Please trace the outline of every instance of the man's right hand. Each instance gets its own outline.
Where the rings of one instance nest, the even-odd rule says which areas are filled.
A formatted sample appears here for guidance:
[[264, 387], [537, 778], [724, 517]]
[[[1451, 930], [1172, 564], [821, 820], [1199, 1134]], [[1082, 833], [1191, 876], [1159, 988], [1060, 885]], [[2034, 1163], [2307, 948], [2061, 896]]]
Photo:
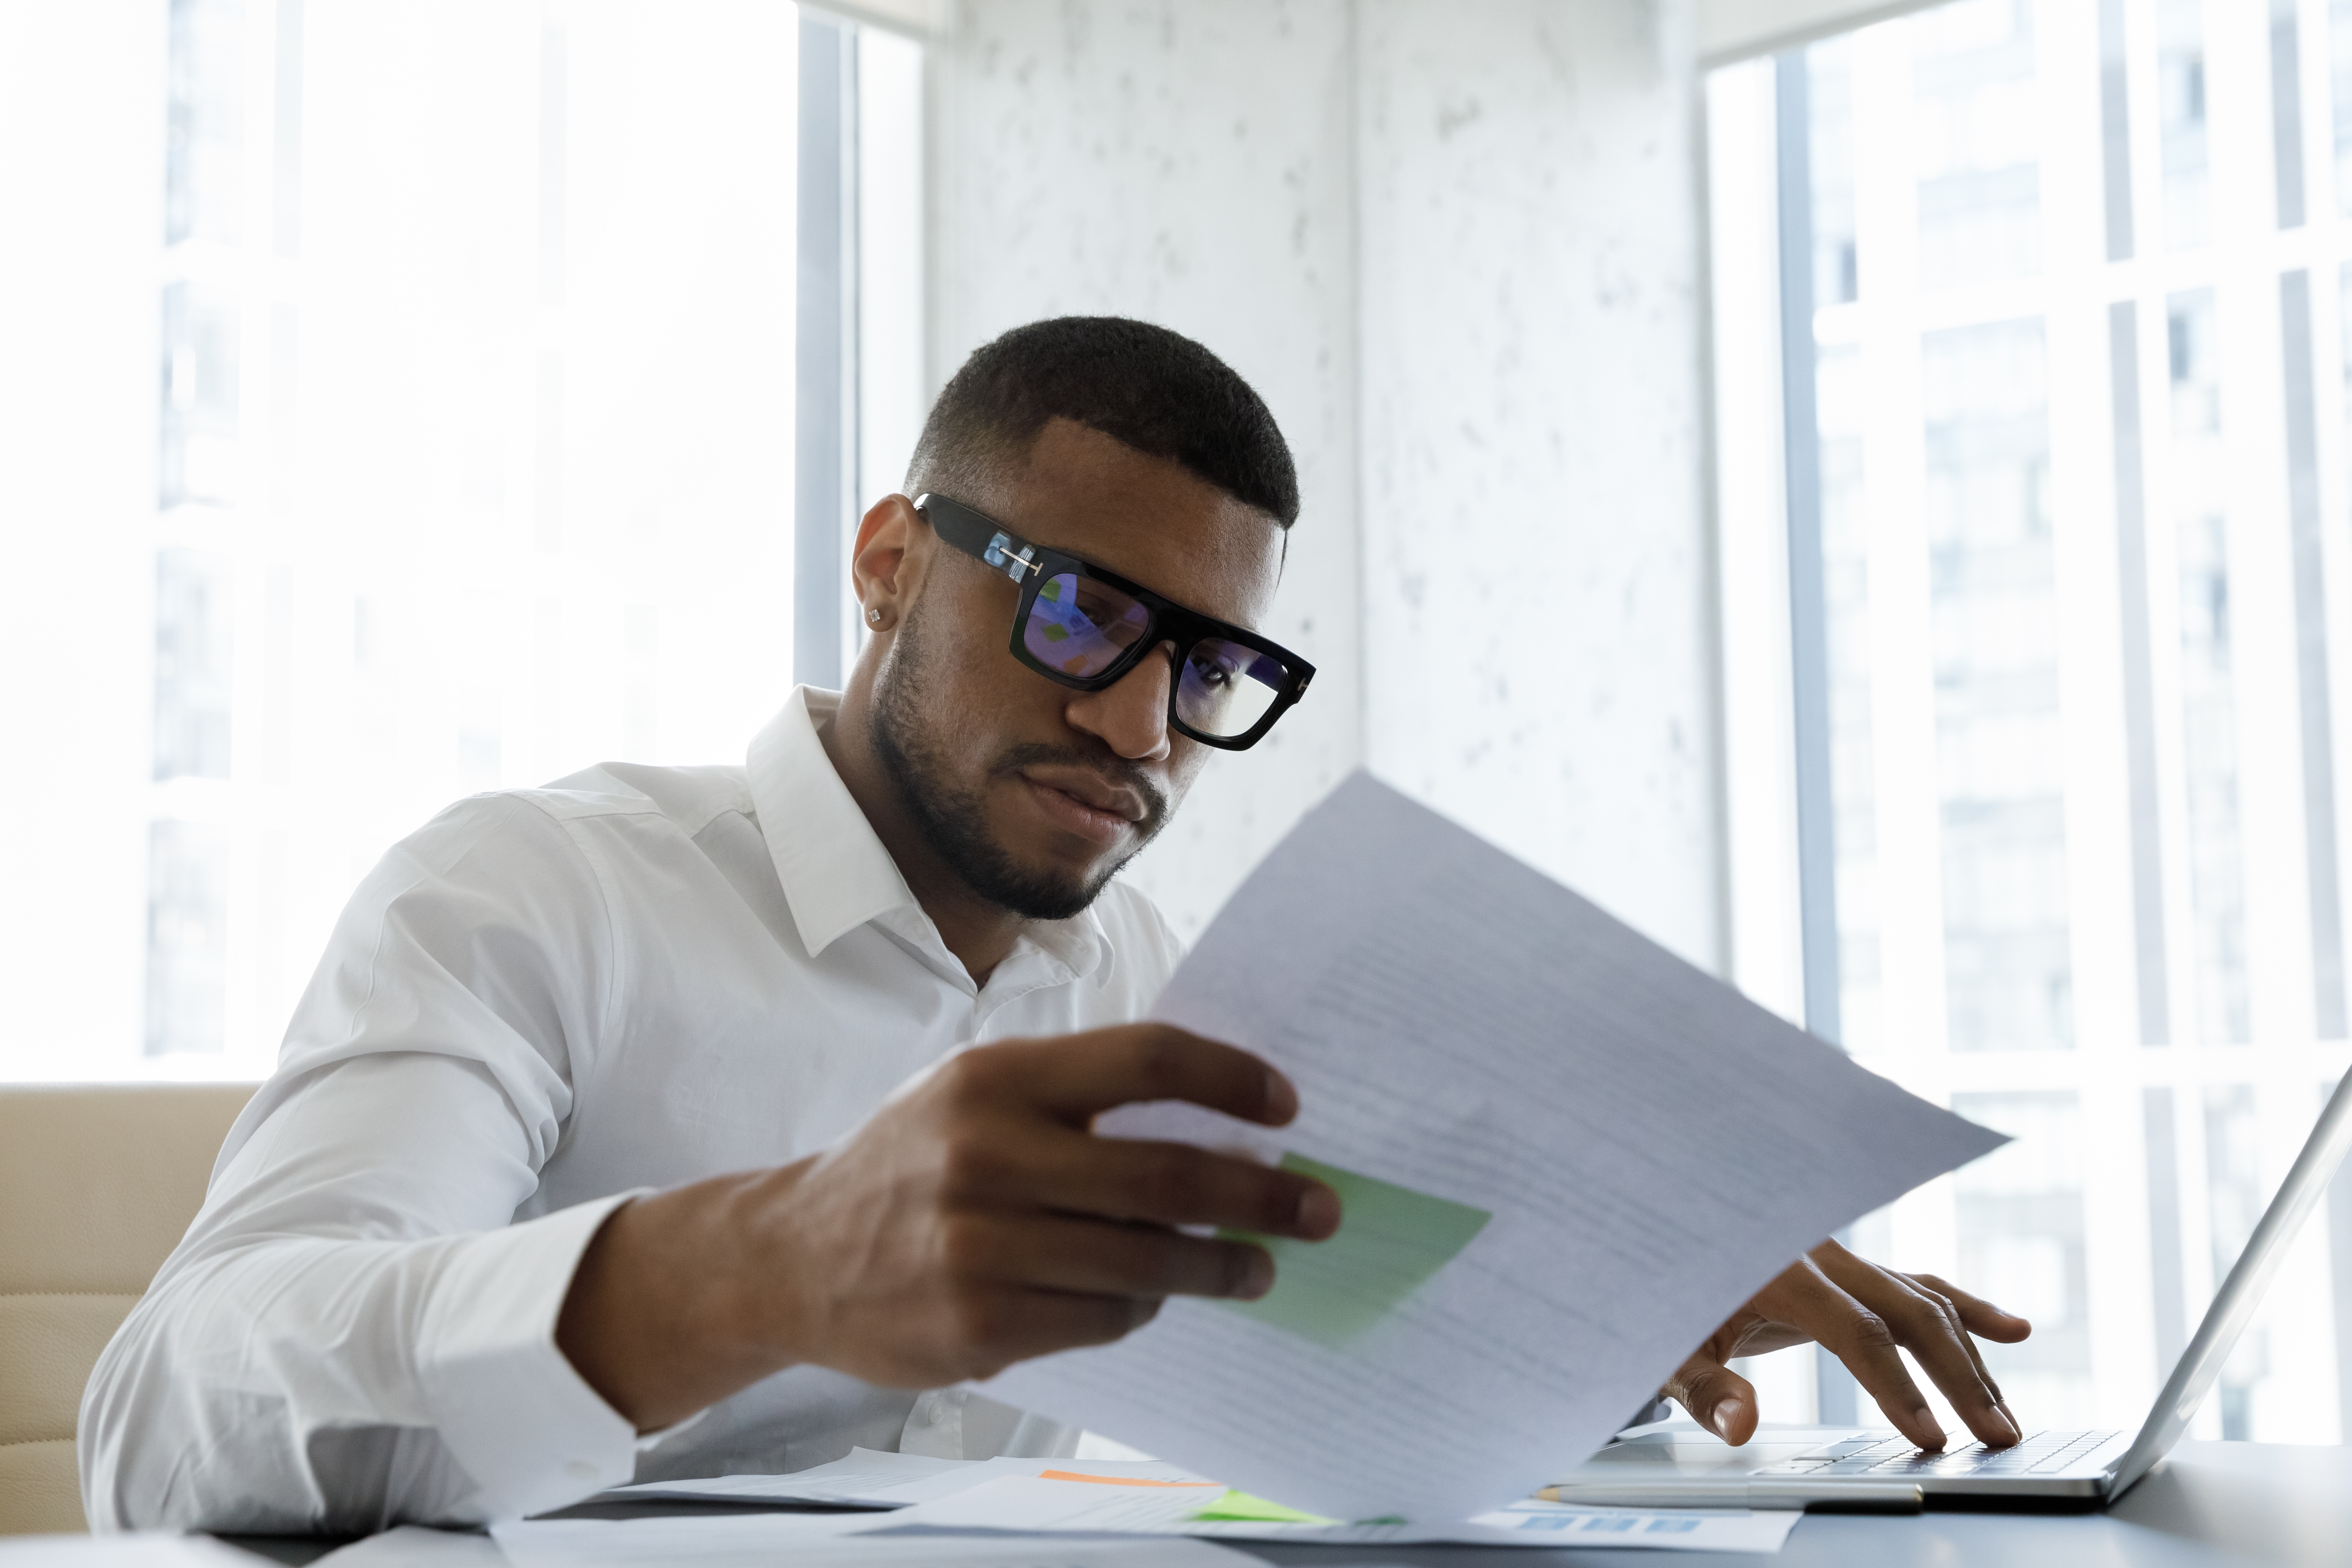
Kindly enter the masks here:
[[644, 1431], [667, 1425], [790, 1364], [819, 1364], [883, 1385], [921, 1389], [989, 1376], [1016, 1360], [1116, 1339], [1150, 1320], [1171, 1293], [1253, 1299], [1272, 1288], [1274, 1264], [1260, 1247], [1182, 1234], [1175, 1226], [1207, 1226], [1319, 1241], [1338, 1229], [1340, 1200], [1327, 1186], [1289, 1172], [1184, 1145], [1094, 1137], [1093, 1118], [1124, 1103], [1181, 1099], [1271, 1127], [1287, 1124], [1298, 1109], [1294, 1086], [1258, 1057], [1160, 1024], [1133, 1024], [1059, 1038], [1004, 1041], [964, 1051], [908, 1082], [840, 1145], [788, 1166], [709, 1180], [634, 1201], [614, 1211], [584, 1254], [558, 1322], [557, 1344], [604, 1399]]

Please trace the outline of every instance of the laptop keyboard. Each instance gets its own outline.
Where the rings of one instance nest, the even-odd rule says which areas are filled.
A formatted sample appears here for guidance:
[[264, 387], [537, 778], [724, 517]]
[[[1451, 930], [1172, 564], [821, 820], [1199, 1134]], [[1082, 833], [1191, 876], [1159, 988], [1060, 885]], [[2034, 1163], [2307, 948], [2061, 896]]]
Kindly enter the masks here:
[[1754, 1472], [1758, 1474], [1824, 1476], [1931, 1474], [1936, 1476], [2049, 1474], [2074, 1468], [2101, 1445], [2122, 1434], [2110, 1430], [2036, 1432], [2009, 1448], [1988, 1449], [1979, 1442], [1943, 1453], [1925, 1453], [1903, 1437], [1848, 1439]]

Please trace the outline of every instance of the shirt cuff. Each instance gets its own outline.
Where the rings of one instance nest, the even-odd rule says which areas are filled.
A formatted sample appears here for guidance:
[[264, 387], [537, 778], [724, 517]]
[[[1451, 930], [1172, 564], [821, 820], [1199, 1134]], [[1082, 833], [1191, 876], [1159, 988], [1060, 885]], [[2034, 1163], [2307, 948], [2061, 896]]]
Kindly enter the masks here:
[[425, 1307], [417, 1376], [442, 1443], [479, 1488], [478, 1506], [488, 1520], [513, 1519], [560, 1507], [632, 1479], [639, 1441], [635, 1427], [589, 1385], [555, 1344], [556, 1322], [582, 1255], [609, 1215], [642, 1191], [629, 1191], [464, 1239], [443, 1267]]

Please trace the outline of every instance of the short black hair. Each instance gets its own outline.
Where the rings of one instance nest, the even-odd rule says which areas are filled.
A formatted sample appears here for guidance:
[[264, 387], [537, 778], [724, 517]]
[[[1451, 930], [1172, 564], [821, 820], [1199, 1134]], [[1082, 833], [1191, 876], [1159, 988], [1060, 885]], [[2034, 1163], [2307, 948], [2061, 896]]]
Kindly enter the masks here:
[[1245, 381], [1202, 345], [1166, 328], [1119, 317], [1062, 317], [1014, 328], [974, 351], [947, 384], [928, 416], [910, 465], [909, 489], [936, 489], [952, 497], [1001, 464], [1019, 459], [1050, 420], [1061, 416], [1100, 432], [1147, 455], [1167, 459], [1289, 528], [1298, 512], [1297, 481], [1291, 452], [1265, 402]]

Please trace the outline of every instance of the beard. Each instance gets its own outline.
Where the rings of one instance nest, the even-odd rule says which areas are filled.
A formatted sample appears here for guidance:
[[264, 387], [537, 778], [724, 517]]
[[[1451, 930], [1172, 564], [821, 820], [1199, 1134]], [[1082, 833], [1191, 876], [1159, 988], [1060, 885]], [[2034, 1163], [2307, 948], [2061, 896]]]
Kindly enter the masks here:
[[1018, 863], [989, 833], [984, 789], [961, 787], [935, 737], [936, 726], [927, 718], [932, 673], [920, 631], [920, 614], [909, 614], [901, 622], [896, 647], [877, 675], [872, 733], [876, 757], [929, 846], [980, 898], [1029, 920], [1065, 920], [1086, 911], [1121, 868], [1156, 835], [1170, 816], [1166, 796], [1139, 768], [1097, 740], [1091, 746], [1014, 745], [997, 756], [987, 771], [987, 780], [1009, 778], [1037, 763], [1079, 766], [1117, 779], [1134, 789], [1146, 805], [1135, 848], [1089, 878], [1030, 869]]

